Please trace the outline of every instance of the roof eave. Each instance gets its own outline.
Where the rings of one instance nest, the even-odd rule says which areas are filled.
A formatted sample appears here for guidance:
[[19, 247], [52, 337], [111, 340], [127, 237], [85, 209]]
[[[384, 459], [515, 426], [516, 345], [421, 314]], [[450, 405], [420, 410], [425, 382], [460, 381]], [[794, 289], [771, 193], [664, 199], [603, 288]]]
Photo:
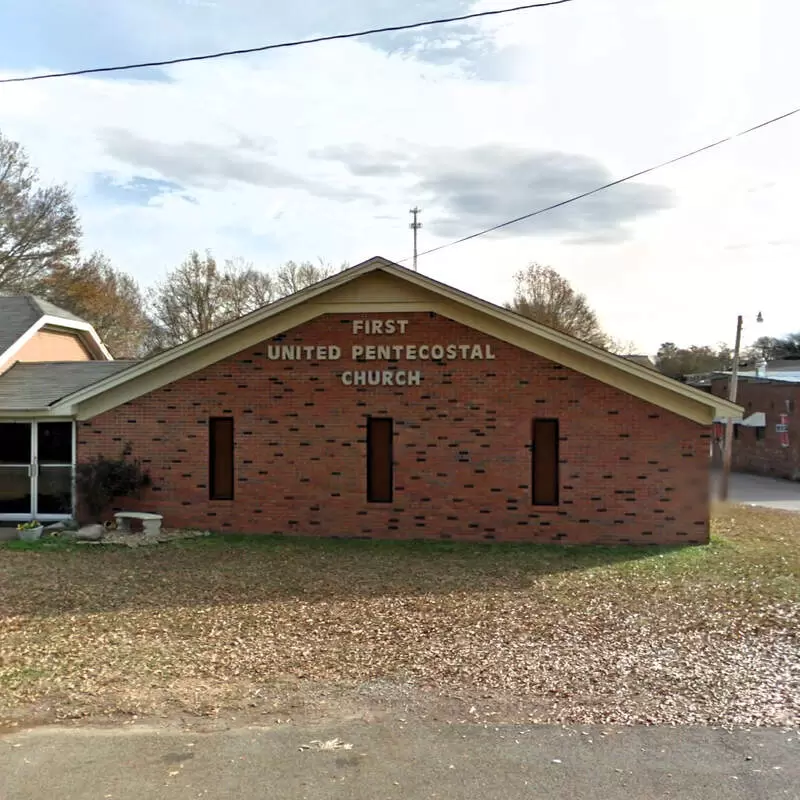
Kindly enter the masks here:
[[46, 407], [20, 409], [16, 408], [6, 408], [0, 407], [0, 418], [7, 420], [12, 419], [24, 419], [50, 417], [69, 418], [73, 418], [73, 414], [60, 411], [56, 413], [52, 407]]
[[455, 288], [402, 267], [381, 257], [375, 257], [294, 294], [266, 306], [192, 340], [64, 397], [59, 401], [57, 410], [62, 413], [78, 414], [81, 403], [121, 384], [137, 378], [232, 335], [267, 320], [373, 271], [380, 270], [434, 293], [454, 304], [461, 304], [538, 337], [587, 359], [595, 361], [684, 399], [697, 410], [692, 416], [696, 421], [710, 423], [717, 414], [731, 415], [741, 413], [740, 407], [689, 386], [679, 383], [655, 370], [585, 343]]
[[[184, 356], [211, 344], [235, 332], [289, 308], [318, 296], [361, 275], [391, 263], [384, 259], [376, 257], [334, 275], [309, 287], [287, 296], [210, 331], [185, 343], [146, 359], [131, 367], [131, 375], [126, 375], [125, 380], [132, 380], [140, 375], [155, 369], [179, 357]], [[95, 384], [68, 395], [62, 399], [75, 405], [117, 384], [116, 376], [110, 376]]]

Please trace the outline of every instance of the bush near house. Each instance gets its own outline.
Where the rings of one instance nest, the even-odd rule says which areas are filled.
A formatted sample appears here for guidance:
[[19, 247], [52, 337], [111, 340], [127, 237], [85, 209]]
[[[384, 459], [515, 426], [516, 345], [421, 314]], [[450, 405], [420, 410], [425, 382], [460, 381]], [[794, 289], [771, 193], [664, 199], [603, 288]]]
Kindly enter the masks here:
[[76, 468], [76, 487], [79, 508], [88, 513], [93, 520], [97, 520], [112, 504], [116, 498], [139, 497], [142, 489], [152, 485], [149, 473], [143, 469], [141, 463], [137, 460], [129, 458], [130, 452], [126, 446], [120, 457], [113, 459], [106, 458], [102, 455], [78, 464]]

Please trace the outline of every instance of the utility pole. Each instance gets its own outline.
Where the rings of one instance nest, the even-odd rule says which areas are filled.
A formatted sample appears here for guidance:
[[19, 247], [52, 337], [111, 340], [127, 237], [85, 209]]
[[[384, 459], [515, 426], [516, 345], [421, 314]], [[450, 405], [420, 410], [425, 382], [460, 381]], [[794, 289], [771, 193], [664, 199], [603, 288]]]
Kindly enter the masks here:
[[[720, 500], [726, 501], [728, 497], [729, 483], [729, 476], [731, 467], [733, 430], [733, 417], [727, 416], [726, 421], [723, 456], [722, 475], [720, 490]], [[737, 324], [732, 369], [729, 387], [729, 399], [732, 403], [736, 401], [738, 385], [738, 372], [743, 318], [740, 314], [737, 318]]]
[[422, 223], [418, 221], [418, 216], [422, 211], [416, 206], [409, 211], [413, 218], [413, 222], [409, 224], [409, 228], [411, 228], [413, 232], [413, 269], [417, 272], [418, 234], [418, 230], [422, 227]]
[[[720, 487], [720, 500], [726, 501], [728, 497], [729, 485], [729, 478], [731, 467], [733, 439], [733, 417], [727, 416], [726, 421], [723, 456], [722, 475]], [[741, 338], [743, 323], [743, 318], [740, 314], [737, 318], [737, 325], [729, 392], [729, 400], [735, 404], [737, 397]], [[757, 322], [762, 322], [763, 318], [760, 311], [757, 317]]]

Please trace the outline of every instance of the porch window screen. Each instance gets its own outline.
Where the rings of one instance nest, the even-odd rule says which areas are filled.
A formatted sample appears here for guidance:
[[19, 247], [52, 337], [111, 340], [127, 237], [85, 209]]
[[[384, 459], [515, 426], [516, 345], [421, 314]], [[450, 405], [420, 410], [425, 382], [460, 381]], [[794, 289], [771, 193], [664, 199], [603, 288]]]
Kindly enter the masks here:
[[532, 505], [554, 506], [559, 504], [559, 428], [557, 419], [534, 419], [532, 425]]
[[392, 502], [393, 494], [393, 420], [389, 418], [369, 418], [367, 424], [367, 496], [368, 502]]
[[234, 420], [230, 417], [209, 419], [209, 497], [213, 500], [232, 500], [234, 495]]

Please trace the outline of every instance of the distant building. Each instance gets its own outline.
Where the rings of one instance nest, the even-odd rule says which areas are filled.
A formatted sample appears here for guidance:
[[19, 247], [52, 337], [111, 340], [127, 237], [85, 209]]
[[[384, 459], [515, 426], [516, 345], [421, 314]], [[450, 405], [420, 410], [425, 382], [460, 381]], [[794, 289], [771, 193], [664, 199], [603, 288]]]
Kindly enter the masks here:
[[641, 354], [624, 355], [623, 357], [630, 361], [657, 371], [658, 369], [654, 363], [650, 356]]
[[[800, 416], [797, 411], [800, 404], [800, 361], [780, 360], [740, 371], [736, 403], [744, 408], [743, 416], [735, 421], [732, 451], [732, 470], [800, 481]], [[720, 372], [699, 376], [691, 376], [691, 384], [722, 399], [729, 395], [730, 373]], [[714, 436], [714, 460], [719, 463], [722, 449], [725, 417], [715, 419]]]
[[0, 521], [36, 518], [43, 520], [62, 518], [72, 512], [74, 477], [74, 424], [69, 417], [48, 416], [50, 404], [65, 395], [78, 390], [126, 367], [130, 363], [114, 361], [91, 324], [41, 298], [31, 295], [0, 294]]

